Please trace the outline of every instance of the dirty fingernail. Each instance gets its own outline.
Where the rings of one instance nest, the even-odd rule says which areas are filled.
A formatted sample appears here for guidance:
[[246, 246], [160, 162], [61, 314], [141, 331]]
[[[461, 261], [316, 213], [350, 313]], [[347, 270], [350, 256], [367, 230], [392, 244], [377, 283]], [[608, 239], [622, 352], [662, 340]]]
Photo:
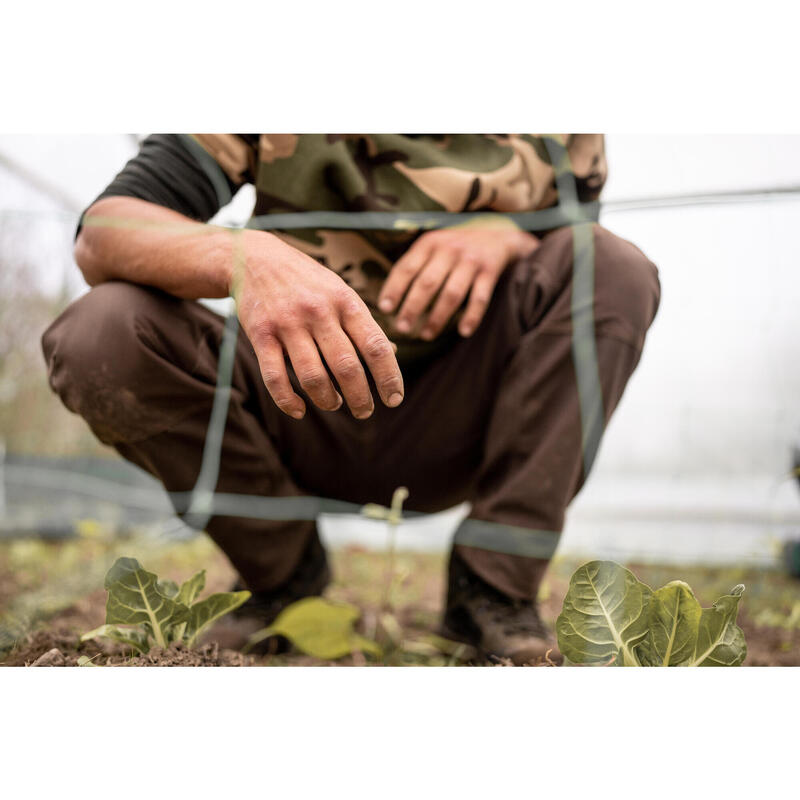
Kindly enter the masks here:
[[403, 400], [403, 395], [397, 392], [395, 392], [389, 397], [388, 402], [389, 407], [395, 407], [399, 405]]

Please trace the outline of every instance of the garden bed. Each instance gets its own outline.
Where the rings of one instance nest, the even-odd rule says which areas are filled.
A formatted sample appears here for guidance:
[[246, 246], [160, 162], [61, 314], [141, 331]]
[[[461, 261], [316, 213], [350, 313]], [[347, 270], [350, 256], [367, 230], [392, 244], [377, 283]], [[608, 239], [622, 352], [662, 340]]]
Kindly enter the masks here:
[[[131, 658], [120, 645], [95, 641], [80, 643], [80, 635], [104, 622], [106, 593], [102, 588], [103, 573], [118, 554], [136, 555], [160, 574], [181, 581], [200, 568], [208, 569], [208, 591], [228, 590], [236, 577], [224, 557], [205, 539], [163, 545], [145, 540], [120, 540], [91, 537], [62, 543], [4, 542], [0, 546], [0, 666], [31, 665], [40, 659], [55, 665], [74, 666], [82, 656], [99, 666], [148, 666], [365, 665], [427, 665], [502, 664], [496, 660], [479, 662], [468, 649], [447, 653], [425, 644], [436, 629], [444, 594], [445, 558], [441, 555], [399, 552], [396, 557], [396, 579], [393, 597], [394, 617], [403, 635], [384, 649], [384, 656], [378, 661], [359, 653], [334, 661], [321, 661], [299, 653], [276, 655], [246, 655], [224, 646], [224, 641], [206, 641], [192, 650], [174, 647]], [[747, 586], [738, 623], [746, 634], [748, 653], [745, 665], [800, 665], [800, 627], [787, 623], [800, 599], [800, 582], [770, 570], [629, 565], [643, 582], [658, 586], [676, 577], [688, 581], [703, 604], [708, 605], [738, 582]], [[331, 554], [335, 579], [325, 594], [331, 599], [352, 603], [362, 610], [361, 629], [367, 632], [375, 630], [383, 592], [384, 555], [350, 547]], [[548, 573], [541, 595], [542, 618], [552, 626], [560, 608], [575, 561], [557, 560]]]

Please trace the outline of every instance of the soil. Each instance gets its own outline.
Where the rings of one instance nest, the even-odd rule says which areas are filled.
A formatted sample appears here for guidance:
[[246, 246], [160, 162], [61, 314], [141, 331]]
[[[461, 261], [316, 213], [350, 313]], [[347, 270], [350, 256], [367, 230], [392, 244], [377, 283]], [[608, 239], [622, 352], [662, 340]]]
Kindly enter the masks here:
[[741, 614], [738, 623], [744, 632], [748, 650], [744, 666], [800, 666], [800, 629], [788, 630], [765, 626], [758, 626], [745, 614]]
[[[79, 659], [86, 656], [94, 666], [175, 667], [232, 667], [280, 664], [276, 657], [246, 655], [236, 650], [219, 648], [219, 642], [208, 642], [194, 649], [189, 649], [179, 643], [166, 648], [154, 647], [148, 654], [131, 657], [115, 647], [99, 645], [95, 643], [81, 643], [78, 636], [65, 630], [63, 626], [57, 623], [48, 630], [38, 630], [22, 640], [1, 666], [31, 666], [35, 667], [68, 666], [80, 666]], [[368, 663], [362, 654], [356, 654], [336, 661], [322, 662], [309, 656], [295, 653], [290, 656], [292, 666], [363, 666]], [[511, 660], [492, 657], [487, 662], [479, 661], [473, 658], [462, 663], [475, 666], [515, 666]], [[522, 666], [556, 666], [551, 660], [543, 658]]]
[[189, 667], [248, 666], [253, 665], [254, 659], [239, 652], [220, 649], [217, 643], [208, 643], [190, 651], [179, 643], [166, 649], [155, 647], [145, 656], [129, 657], [120, 651], [90, 643], [81, 644], [78, 637], [57, 627], [53, 629], [37, 631], [26, 638], [1, 665], [6, 666], [79, 666], [78, 659], [85, 655], [95, 666], [185, 666]]

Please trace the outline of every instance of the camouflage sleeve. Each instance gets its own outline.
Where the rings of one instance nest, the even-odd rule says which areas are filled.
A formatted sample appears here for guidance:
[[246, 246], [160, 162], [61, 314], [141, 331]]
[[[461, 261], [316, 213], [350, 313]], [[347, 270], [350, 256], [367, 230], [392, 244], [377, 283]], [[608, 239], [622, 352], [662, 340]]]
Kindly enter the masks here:
[[587, 202], [597, 200], [607, 179], [608, 170], [605, 152], [604, 134], [569, 134], [566, 138], [566, 144], [572, 169], [576, 179], [578, 197], [581, 202]]
[[[224, 174], [227, 180], [237, 187], [245, 183], [254, 183], [258, 159], [258, 150], [259, 134], [193, 134], [185, 137], [185, 144], [191, 148], [193, 142], [200, 145]], [[204, 161], [201, 154], [199, 161]]]
[[[156, 134], [149, 136], [142, 142], [139, 153], [129, 161], [111, 183], [94, 201], [113, 196], [124, 196], [137, 198], [169, 208], [199, 221], [206, 221], [228, 202], [241, 185], [254, 179], [255, 147], [249, 135], [189, 135]], [[79, 223], [76, 236], [82, 227]]]

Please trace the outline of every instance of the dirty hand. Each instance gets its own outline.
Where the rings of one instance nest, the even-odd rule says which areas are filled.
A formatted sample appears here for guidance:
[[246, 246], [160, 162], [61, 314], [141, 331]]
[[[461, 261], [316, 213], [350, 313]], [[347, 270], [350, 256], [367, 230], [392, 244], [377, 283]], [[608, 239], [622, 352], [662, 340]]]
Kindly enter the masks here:
[[430, 340], [439, 335], [449, 320], [469, 295], [469, 299], [458, 329], [461, 336], [470, 336], [477, 328], [485, 313], [500, 275], [513, 260], [529, 254], [538, 247], [539, 238], [508, 223], [501, 227], [486, 225], [465, 226], [428, 232], [419, 237], [405, 254], [394, 265], [381, 291], [378, 306], [385, 313], [392, 313], [405, 295], [405, 299], [397, 314], [396, 328], [401, 334], [412, 331], [430, 304], [436, 298], [420, 333], [421, 338]]
[[304, 417], [306, 405], [290, 384], [285, 361], [286, 354], [305, 393], [319, 409], [334, 411], [342, 405], [342, 398], [335, 388], [328, 371], [336, 380], [354, 417], [364, 420], [373, 413], [374, 403], [359, 354], [363, 357], [385, 405], [395, 407], [402, 402], [404, 390], [402, 376], [391, 344], [361, 299], [340, 277], [311, 258], [273, 236], [253, 231], [254, 237], [246, 238], [244, 266], [232, 272], [230, 284], [242, 326], [255, 350], [266, 387], [277, 406], [285, 413], [297, 419]]

